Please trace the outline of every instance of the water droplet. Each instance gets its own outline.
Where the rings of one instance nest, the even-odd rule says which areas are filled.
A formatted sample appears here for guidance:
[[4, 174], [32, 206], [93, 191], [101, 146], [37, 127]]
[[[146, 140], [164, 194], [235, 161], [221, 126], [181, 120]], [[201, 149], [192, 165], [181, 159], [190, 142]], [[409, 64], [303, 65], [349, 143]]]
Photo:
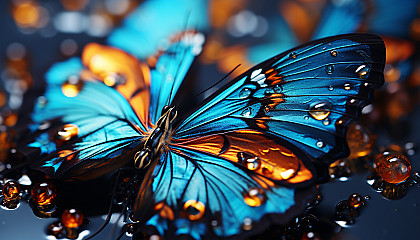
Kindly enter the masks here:
[[7, 182], [6, 183], [3, 187], [2, 192], [5, 200], [8, 201], [17, 201], [20, 197], [20, 186], [18, 182], [13, 180], [11, 180]]
[[252, 188], [245, 194], [244, 199], [245, 203], [250, 206], [252, 207], [256, 207], [260, 206], [266, 201], [266, 197], [265, 193], [262, 189], [258, 188]]
[[330, 103], [326, 102], [320, 102], [322, 103], [317, 103], [312, 105], [309, 110], [309, 115], [315, 119], [318, 120], [323, 120], [327, 118], [331, 111], [331, 107]]
[[323, 47], [322, 50], [326, 50], [326, 47]]
[[334, 66], [332, 65], [327, 65], [325, 68], [327, 74], [331, 75], [334, 71]]
[[46, 106], [48, 102], [47, 98], [44, 96], [39, 96], [37, 99], [37, 105], [42, 108]]
[[61, 89], [64, 95], [68, 97], [74, 97], [78, 95], [81, 90], [83, 86], [83, 82], [76, 76], [71, 76], [62, 84]]
[[283, 87], [281, 85], [277, 85], [273, 87], [273, 90], [277, 93], [281, 93], [283, 91]]
[[76, 228], [82, 225], [83, 224], [84, 216], [82, 212], [78, 210], [74, 209], [66, 209], [62, 214], [61, 221], [65, 227], [70, 228]]
[[289, 57], [295, 59], [297, 56], [296, 52], [291, 52], [289, 55]]
[[359, 157], [363, 157], [366, 156], [372, 152], [374, 144], [374, 139], [369, 131], [361, 125], [357, 123], [353, 123], [349, 128], [346, 135], [346, 140], [347, 140], [350, 151], [350, 158], [355, 159]]
[[371, 198], [371, 196], [369, 195], [367, 195], [363, 198], [366, 200], [370, 200]]
[[330, 124], [330, 120], [327, 118], [323, 120], [323, 125], [325, 125], [326, 126]]
[[251, 218], [244, 218], [242, 225], [243, 230], [249, 231], [250, 230], [253, 228], [253, 222]]
[[364, 200], [362, 196], [360, 194], [356, 193], [355, 193], [351, 195], [350, 195], [348, 199], [348, 202], [350, 206], [354, 208], [358, 208], [364, 204]]
[[307, 120], [309, 119], [309, 116], [304, 116], [304, 119]]
[[329, 86], [328, 89], [329, 91], [333, 91], [334, 89], [334, 87], [333, 86]]
[[115, 87], [119, 85], [125, 84], [126, 82], [126, 78], [123, 74], [112, 72], [108, 74], [107, 74], [103, 80], [106, 85], [111, 87]]
[[366, 87], [368, 87], [370, 84], [367, 82], [366, 81], [363, 85]]
[[376, 157], [375, 163], [376, 167], [378, 173], [384, 181], [395, 184], [400, 183], [406, 180], [410, 175], [411, 170], [411, 166], [410, 162], [407, 157], [402, 154], [395, 152], [384, 152]]
[[345, 83], [344, 86], [345, 91], [346, 90], [350, 90], [351, 88], [351, 84], [349, 83]]
[[54, 204], [56, 199], [56, 190], [53, 184], [48, 182], [42, 182], [34, 186], [31, 191], [31, 196], [34, 203], [38, 205], [43, 206], [51, 204]]
[[359, 75], [360, 78], [366, 78], [368, 75], [370, 71], [370, 67], [365, 65], [362, 65], [358, 67], [355, 72]]
[[323, 141], [319, 140], [316, 144], [317, 147], [320, 148], [324, 147], [325, 145]]
[[205, 211], [205, 206], [202, 202], [191, 199], [184, 203], [184, 205], [183, 209], [186, 214], [188, 218], [188, 219], [192, 220], [192, 221], [201, 219], [204, 215]]
[[241, 90], [239, 94], [239, 97], [242, 98], [246, 98], [250, 96], [251, 92], [252, 91], [248, 88], [245, 88]]
[[71, 124], [65, 124], [57, 133], [56, 137], [61, 140], [66, 141], [70, 140], [72, 138], [76, 137], [78, 134], [78, 129], [77, 125]]
[[256, 156], [254, 156], [244, 152], [240, 152], [237, 154], [238, 160], [239, 164], [240, 163], [249, 169], [253, 171], [259, 169], [261, 165], [261, 160]]
[[251, 113], [251, 108], [247, 107], [249, 108], [244, 109], [241, 114], [241, 115], [245, 117], [249, 117], [250, 116], [252, 112]]
[[338, 53], [336, 50], [331, 50], [333, 51], [330, 51], [331, 56], [335, 57], [339, 54]]

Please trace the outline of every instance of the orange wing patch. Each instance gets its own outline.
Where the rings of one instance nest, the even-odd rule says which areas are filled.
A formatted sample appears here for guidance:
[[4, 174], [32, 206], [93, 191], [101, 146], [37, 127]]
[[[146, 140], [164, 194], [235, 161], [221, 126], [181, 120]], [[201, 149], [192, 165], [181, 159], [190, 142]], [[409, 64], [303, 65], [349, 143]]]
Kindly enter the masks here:
[[310, 170], [304, 166], [303, 162], [293, 152], [264, 135], [260, 132], [252, 130], [240, 130], [227, 133], [213, 135], [190, 139], [174, 139], [171, 144], [179, 147], [208, 153], [219, 156], [232, 162], [238, 163], [255, 172], [265, 177], [264, 182], [266, 187], [273, 185], [269, 180], [286, 181], [289, 183], [300, 183], [310, 180], [314, 177]]
[[83, 63], [94, 76], [96, 78], [105, 83], [106, 85], [114, 87], [127, 99], [139, 118], [145, 128], [147, 128], [150, 100], [150, 68], [145, 64], [140, 62], [133, 56], [119, 49], [94, 43], [90, 43], [83, 49], [82, 59]]

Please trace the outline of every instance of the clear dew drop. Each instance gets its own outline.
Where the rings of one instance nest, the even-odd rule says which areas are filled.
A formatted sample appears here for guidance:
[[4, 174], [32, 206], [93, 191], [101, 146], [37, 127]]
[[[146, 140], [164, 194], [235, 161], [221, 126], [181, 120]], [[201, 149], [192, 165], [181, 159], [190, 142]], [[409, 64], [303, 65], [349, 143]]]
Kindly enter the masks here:
[[323, 120], [327, 118], [331, 111], [331, 108], [330, 103], [326, 102], [320, 102], [322, 103], [317, 103], [311, 106], [309, 110], [309, 115], [315, 119], [318, 120]]
[[344, 86], [345, 91], [346, 90], [350, 90], [351, 88], [351, 84], [349, 83], [345, 83]]
[[328, 89], [329, 91], [333, 91], [334, 89], [334, 87], [333, 86], [329, 86]]
[[331, 50], [333, 51], [330, 51], [331, 56], [335, 57], [339, 54], [338, 53], [336, 50]]
[[316, 144], [316, 145], [318, 148], [322, 148], [326, 145], [325, 144], [323, 141], [319, 140]]
[[273, 87], [274, 92], [277, 93], [281, 93], [283, 91], [283, 87], [280, 85], [275, 85], [277, 86]]
[[297, 56], [296, 52], [291, 52], [289, 55], [289, 57], [295, 59]]
[[245, 109], [244, 109], [241, 114], [241, 115], [245, 117], [249, 117], [251, 114], [252, 113], [250, 108], [249, 107]]
[[323, 120], [323, 125], [325, 125], [326, 126], [330, 124], [330, 120], [327, 118]]
[[246, 98], [250, 96], [251, 92], [252, 91], [248, 88], [246, 88], [242, 89], [239, 93], [239, 97], [242, 98]]
[[334, 72], [334, 66], [332, 65], [327, 65], [325, 68], [327, 74], [330, 75]]
[[309, 116], [304, 116], [304, 119], [307, 120], [309, 119]]
[[356, 71], [354, 72], [358, 74], [360, 78], [366, 78], [368, 75], [371, 69], [370, 68], [370, 67], [363, 64], [364, 65], [359, 66], [356, 70]]

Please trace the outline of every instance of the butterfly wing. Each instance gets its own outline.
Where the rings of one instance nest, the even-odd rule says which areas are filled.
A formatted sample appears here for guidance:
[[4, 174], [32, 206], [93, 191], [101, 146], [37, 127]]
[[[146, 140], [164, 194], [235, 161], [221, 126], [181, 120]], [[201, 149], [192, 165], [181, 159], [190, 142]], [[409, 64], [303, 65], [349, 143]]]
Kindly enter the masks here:
[[315, 30], [312, 36], [312, 39], [316, 39], [335, 35], [355, 32], [359, 29], [363, 22], [364, 16], [366, 9], [365, 3], [361, 0], [356, 0], [354, 1], [330, 1], [325, 8], [323, 12], [322, 17]]
[[266, 61], [249, 70], [211, 97], [199, 108], [177, 126], [173, 137], [177, 139], [190, 138], [241, 129], [251, 129], [266, 133], [289, 142], [303, 151], [311, 154], [314, 159], [322, 159], [327, 164], [332, 160], [346, 155], [345, 129], [349, 122], [359, 116], [361, 108], [370, 102], [373, 95], [373, 89], [383, 85], [383, 71], [385, 55], [384, 44], [378, 36], [359, 34], [350, 34], [321, 39], [291, 50]]
[[207, 0], [181, 0], [174, 4], [170, 1], [166, 0], [145, 1], [125, 19], [122, 26], [114, 30], [110, 35], [107, 40], [110, 45], [115, 46], [139, 58], [143, 59], [155, 53], [159, 47], [167, 45], [168, 42], [164, 42], [172, 35], [186, 30], [190, 26], [199, 31], [203, 31], [208, 27], [207, 18]]
[[122, 95], [112, 88], [96, 80], [80, 80], [79, 75], [83, 70], [83, 66], [79, 58], [72, 58], [65, 62], [57, 63], [46, 73], [47, 87], [44, 96], [40, 97], [31, 116], [32, 123], [29, 128], [30, 132], [28, 136], [23, 137], [23, 151], [31, 156], [31, 167], [43, 171], [51, 177], [70, 180], [81, 179], [89, 179], [111, 171], [127, 163], [129, 159], [124, 157], [129, 155], [140, 143], [145, 130], [136, 115]]
[[265, 229], [269, 223], [285, 223], [303, 210], [307, 201], [313, 193], [311, 185], [316, 177], [315, 164], [327, 164], [346, 153], [345, 130], [350, 121], [358, 117], [361, 108], [371, 100], [373, 89], [384, 83], [382, 73], [385, 57], [383, 42], [377, 36], [356, 34], [338, 36], [315, 41], [279, 55], [258, 65], [242, 75], [212, 96], [188, 117], [180, 122], [175, 129], [171, 140], [161, 158], [152, 165], [140, 190], [134, 211], [134, 219], [167, 238], [182, 235], [189, 235], [196, 239], [218, 237], [243, 237]]
[[143, 230], [150, 234], [158, 234], [167, 239], [171, 239], [185, 235], [190, 236], [195, 239], [221, 237], [244, 236], [264, 230], [269, 223], [283, 224], [290, 220], [297, 212], [302, 212], [314, 189], [295, 189], [272, 184], [270, 180], [262, 176], [255, 175], [232, 163], [212, 154], [194, 151], [173, 145], [169, 151], [164, 153], [144, 181], [136, 201], [133, 218], [140, 221], [144, 226]]
[[151, 85], [151, 92], [150, 117], [152, 125], [156, 123], [161, 114], [160, 114], [163, 107], [171, 104], [173, 99], [188, 71], [195, 57], [201, 52], [204, 41], [204, 35], [196, 32], [185, 32], [180, 34], [178, 39], [172, 44], [164, 54], [159, 57], [155, 67], [151, 72], [151, 76], [152, 80]]

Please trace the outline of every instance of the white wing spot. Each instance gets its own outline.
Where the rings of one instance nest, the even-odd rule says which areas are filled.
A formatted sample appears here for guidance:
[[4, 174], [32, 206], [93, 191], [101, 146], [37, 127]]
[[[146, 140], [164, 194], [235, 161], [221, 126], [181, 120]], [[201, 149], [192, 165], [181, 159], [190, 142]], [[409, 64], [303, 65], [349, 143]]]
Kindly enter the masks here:
[[262, 70], [263, 69], [259, 69], [254, 71], [251, 74], [251, 80], [252, 82], [256, 82], [262, 87], [266, 87], [269, 85], [265, 84], [265, 82], [266, 79], [265, 74], [261, 74]]

